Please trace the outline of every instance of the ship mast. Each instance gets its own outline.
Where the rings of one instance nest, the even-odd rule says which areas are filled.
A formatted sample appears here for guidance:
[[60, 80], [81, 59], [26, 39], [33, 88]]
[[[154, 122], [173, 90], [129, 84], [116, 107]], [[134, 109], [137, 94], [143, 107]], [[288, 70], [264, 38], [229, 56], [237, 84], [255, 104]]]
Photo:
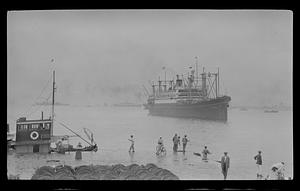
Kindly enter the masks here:
[[198, 58], [196, 55], [195, 59], [196, 57], [196, 88], [198, 84]]
[[54, 97], [55, 93], [55, 69], [53, 72], [53, 83], [52, 98], [52, 115], [51, 119], [52, 121], [51, 136], [53, 136], [53, 132], [54, 122], [54, 106], [55, 102], [54, 101], [55, 97], [54, 99], [55, 95]]
[[166, 77], [166, 71], [164, 67], [165, 73], [165, 83], [164, 87], [165, 91], [167, 90], [167, 86]]
[[218, 83], [217, 85], [218, 79], [218, 75], [216, 72], [215, 77], [215, 87], [216, 99], [218, 96]]

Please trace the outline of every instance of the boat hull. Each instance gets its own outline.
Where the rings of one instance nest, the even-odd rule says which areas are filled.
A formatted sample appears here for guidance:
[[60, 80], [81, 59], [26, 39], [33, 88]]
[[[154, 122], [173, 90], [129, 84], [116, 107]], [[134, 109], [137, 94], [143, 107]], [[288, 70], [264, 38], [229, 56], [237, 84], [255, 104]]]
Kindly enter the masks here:
[[209, 120], [222, 121], [227, 121], [227, 109], [229, 105], [228, 104], [231, 99], [229, 96], [222, 96], [224, 97], [219, 97], [216, 99], [199, 103], [188, 104], [178, 103], [165, 103], [147, 104], [146, 103], [145, 108], [149, 110], [149, 114], [152, 115], [157, 116], [161, 116], [183, 118], [193, 118]]

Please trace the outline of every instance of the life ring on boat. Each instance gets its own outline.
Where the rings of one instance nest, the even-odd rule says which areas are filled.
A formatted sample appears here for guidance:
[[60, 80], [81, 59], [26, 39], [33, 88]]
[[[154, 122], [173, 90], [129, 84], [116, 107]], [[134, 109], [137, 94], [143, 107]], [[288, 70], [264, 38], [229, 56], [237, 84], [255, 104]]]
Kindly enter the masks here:
[[36, 140], [39, 136], [38, 132], [34, 131], [33, 130], [30, 134], [30, 138], [33, 140]]

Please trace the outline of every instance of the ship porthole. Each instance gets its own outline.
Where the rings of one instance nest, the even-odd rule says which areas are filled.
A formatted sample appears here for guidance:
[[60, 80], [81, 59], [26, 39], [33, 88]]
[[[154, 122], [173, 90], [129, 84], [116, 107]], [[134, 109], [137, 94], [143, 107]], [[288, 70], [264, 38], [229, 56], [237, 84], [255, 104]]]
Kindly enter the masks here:
[[39, 136], [38, 132], [34, 131], [32, 133], [31, 131], [30, 137], [32, 140], [36, 140]]

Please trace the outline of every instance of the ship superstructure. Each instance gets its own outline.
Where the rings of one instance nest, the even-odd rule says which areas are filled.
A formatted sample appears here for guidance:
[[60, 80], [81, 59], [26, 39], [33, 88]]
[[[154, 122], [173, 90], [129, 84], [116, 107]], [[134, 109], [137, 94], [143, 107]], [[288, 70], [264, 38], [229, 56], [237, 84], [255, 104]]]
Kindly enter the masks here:
[[165, 74], [165, 80], [161, 80], [160, 77], [157, 83], [152, 83], [152, 94], [148, 96], [147, 104], [144, 104], [145, 108], [149, 110], [149, 114], [153, 115], [175, 117], [187, 117], [214, 120], [227, 121], [227, 110], [228, 104], [231, 99], [229, 96], [221, 95], [219, 89], [219, 67], [217, 72], [213, 73], [205, 71], [203, 67], [202, 73], [198, 75], [198, 68], [196, 64], [197, 70], [193, 70], [191, 66], [187, 75], [176, 75], [176, 80], [167, 80]]

